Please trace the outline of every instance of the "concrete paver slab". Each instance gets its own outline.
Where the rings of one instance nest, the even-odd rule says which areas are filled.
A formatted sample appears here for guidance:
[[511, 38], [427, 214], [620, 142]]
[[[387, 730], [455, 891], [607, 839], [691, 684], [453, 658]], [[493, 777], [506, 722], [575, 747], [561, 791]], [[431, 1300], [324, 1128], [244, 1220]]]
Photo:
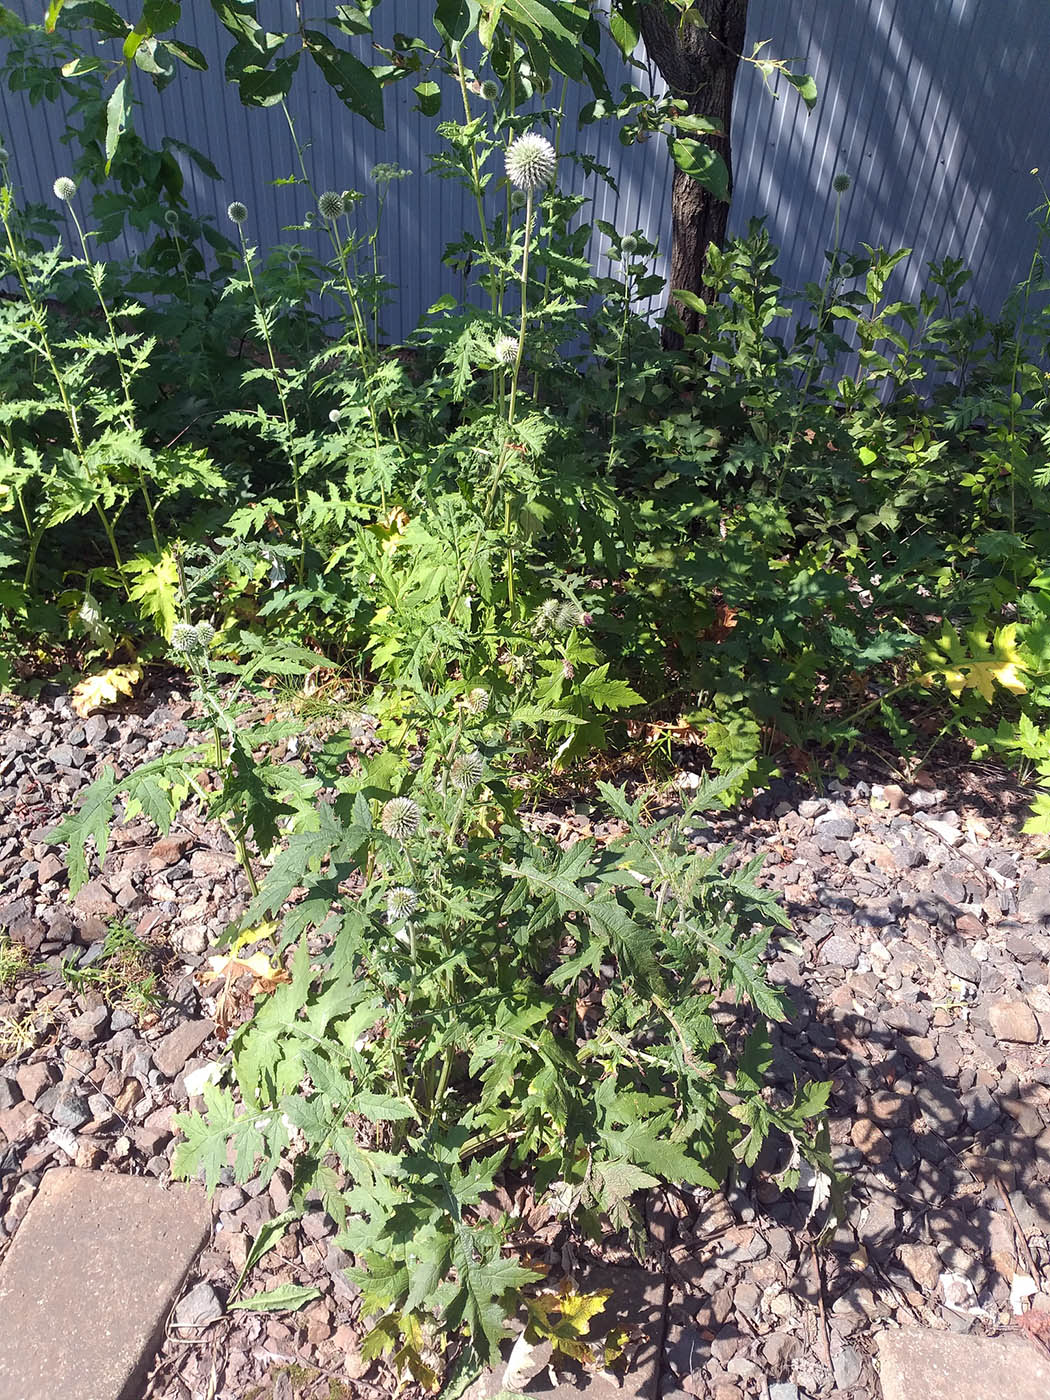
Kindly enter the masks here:
[[1046, 1400], [1050, 1394], [1050, 1358], [1037, 1342], [1018, 1334], [990, 1338], [911, 1328], [882, 1332], [877, 1339], [883, 1400]]
[[211, 1230], [211, 1211], [203, 1191], [195, 1188], [166, 1188], [149, 1179], [55, 1167], [46, 1174], [0, 1268], [0, 1400], [133, 1400], [159, 1340], [169, 1308]]
[[[663, 1275], [647, 1272], [639, 1267], [595, 1268], [588, 1270], [578, 1281], [579, 1290], [589, 1292], [609, 1288], [613, 1293], [605, 1308], [594, 1320], [592, 1334], [597, 1340], [617, 1323], [641, 1330], [642, 1339], [622, 1386], [600, 1375], [577, 1374], [554, 1385], [545, 1369], [520, 1392], [524, 1397], [540, 1397], [544, 1400], [658, 1400], [660, 1361], [665, 1325], [666, 1280]], [[505, 1364], [485, 1372], [466, 1392], [463, 1400], [492, 1400], [505, 1393], [502, 1388]]]

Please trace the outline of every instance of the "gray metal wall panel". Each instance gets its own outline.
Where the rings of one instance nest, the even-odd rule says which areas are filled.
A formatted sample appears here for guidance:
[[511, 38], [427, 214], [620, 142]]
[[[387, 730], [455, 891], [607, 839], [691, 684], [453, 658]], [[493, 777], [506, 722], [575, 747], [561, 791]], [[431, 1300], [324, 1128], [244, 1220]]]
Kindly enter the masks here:
[[[914, 246], [915, 252], [893, 286], [913, 296], [925, 278], [925, 260], [951, 253], [974, 268], [976, 295], [992, 311], [1028, 266], [1035, 233], [1024, 219], [1039, 197], [1029, 169], [1048, 160], [1050, 120], [1038, 59], [1050, 50], [1050, 7], [1042, 0], [812, 0], [790, 7], [781, 0], [750, 0], [749, 40], [770, 39], [770, 54], [795, 58], [816, 77], [822, 96], [810, 116], [782, 82], [775, 102], [755, 69], [742, 64], [734, 109], [735, 193], [731, 227], [743, 230], [752, 214], [764, 215], [782, 254], [779, 272], [789, 288], [820, 277], [833, 223], [832, 176], [844, 169], [855, 181], [842, 203], [843, 242]], [[303, 65], [291, 99], [316, 188], [370, 188], [366, 175], [376, 161], [395, 161], [416, 173], [391, 191], [382, 238], [383, 267], [400, 288], [398, 304], [386, 312], [387, 330], [403, 337], [437, 295], [460, 288], [439, 259], [443, 243], [477, 222], [473, 205], [452, 182], [426, 173], [435, 141], [431, 122], [414, 112], [408, 86], [388, 92], [386, 132], [349, 117], [312, 65]], [[264, 247], [291, 237], [281, 231], [308, 207], [304, 190], [270, 183], [297, 168], [281, 110], [245, 109], [220, 76], [228, 40], [208, 6], [194, 7], [195, 40], [210, 58], [210, 74], [185, 73], [158, 99], [142, 78], [142, 131], [151, 140], [167, 131], [206, 151], [227, 177], [219, 187], [183, 161], [191, 203], [214, 214], [224, 228], [228, 200], [242, 198], [251, 210], [249, 237]], [[579, 131], [575, 143], [613, 168], [619, 195], [567, 165], [562, 179], [594, 196], [593, 213], [625, 230], [641, 227], [666, 244], [669, 165], [661, 141], [624, 149], [612, 135], [590, 126]], [[0, 121], [25, 196], [51, 200], [50, 185], [70, 164], [61, 142], [61, 110], [37, 107], [5, 89], [0, 93]], [[387, 0], [376, 12], [381, 35], [418, 24], [420, 0]], [[40, 0], [15, 5], [28, 18], [39, 18]], [[598, 234], [591, 252], [602, 270], [604, 239]], [[284, 0], [268, 0], [277, 28]], [[445, 111], [459, 115], [458, 96], [451, 91]], [[572, 144], [578, 93], [565, 137]], [[612, 72], [614, 87], [628, 74]]]

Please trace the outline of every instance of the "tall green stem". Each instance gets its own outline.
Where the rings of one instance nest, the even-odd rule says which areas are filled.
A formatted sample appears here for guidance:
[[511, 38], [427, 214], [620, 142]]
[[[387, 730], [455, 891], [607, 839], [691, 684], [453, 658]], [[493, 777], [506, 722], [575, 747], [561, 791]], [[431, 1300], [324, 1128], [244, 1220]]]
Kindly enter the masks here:
[[[84, 231], [72, 203], [67, 206], [78, 233], [84, 260], [93, 287], [107, 326], [124, 397], [123, 416], [125, 428], [130, 432], [135, 432], [135, 418], [130, 379], [120, 347], [115, 324], [107, 302], [102, 290], [102, 270], [92, 259]], [[144, 501], [155, 551], [159, 557], [162, 551], [153, 505], [142, 468], [136, 460], [135, 469], [140, 491]]]

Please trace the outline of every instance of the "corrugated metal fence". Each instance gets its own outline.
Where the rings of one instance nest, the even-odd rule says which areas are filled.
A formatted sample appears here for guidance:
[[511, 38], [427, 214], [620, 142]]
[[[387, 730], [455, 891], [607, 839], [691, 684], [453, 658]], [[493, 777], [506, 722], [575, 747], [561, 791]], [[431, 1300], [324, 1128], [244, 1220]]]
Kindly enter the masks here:
[[[1040, 198], [1030, 168], [1050, 163], [1050, 115], [1041, 60], [1050, 50], [1050, 7], [1045, 0], [804, 0], [750, 0], [749, 38], [816, 76], [821, 96], [813, 114], [783, 89], [774, 101], [756, 69], [741, 64], [733, 120], [736, 188], [731, 225], [738, 230], [761, 214], [782, 251], [779, 273], [789, 289], [821, 276], [833, 220], [832, 177], [844, 170], [854, 181], [842, 204], [844, 245], [912, 246], [915, 251], [894, 284], [901, 295], [914, 296], [925, 279], [925, 262], [950, 253], [973, 268], [975, 298], [991, 313], [1028, 268], [1036, 233], [1025, 217]], [[394, 162], [416, 172], [391, 190], [382, 239], [382, 265], [399, 288], [398, 305], [385, 313], [387, 332], [403, 337], [435, 297], [458, 288], [439, 258], [445, 243], [476, 223], [476, 211], [456, 184], [426, 172], [436, 143], [432, 122], [416, 113], [408, 86], [388, 90], [385, 132], [350, 116], [310, 64], [299, 73], [290, 101], [316, 188], [368, 187], [368, 172], [377, 161]], [[281, 110], [245, 109], [221, 75], [228, 38], [206, 6], [193, 16], [194, 40], [209, 58], [210, 73], [185, 72], [159, 97], [145, 78], [139, 84], [142, 134], [153, 142], [166, 132], [204, 150], [226, 176], [220, 186], [185, 162], [188, 196], [198, 211], [211, 211], [224, 227], [227, 202], [241, 198], [251, 209], [250, 238], [263, 247], [282, 239], [282, 227], [302, 219], [303, 191], [270, 183], [295, 169], [294, 149]], [[609, 127], [582, 127], [574, 144], [611, 166], [620, 189], [616, 195], [595, 178], [564, 169], [561, 179], [594, 196], [593, 213], [625, 231], [640, 228], [666, 245], [669, 163], [662, 141], [625, 149]], [[53, 177], [69, 169], [61, 107], [35, 107], [5, 89], [0, 94], [0, 120], [19, 183], [27, 198], [49, 198]], [[389, 0], [376, 11], [379, 36], [420, 25], [420, 0]], [[44, 0], [24, 0], [12, 8], [36, 20]], [[280, 28], [278, 0], [270, 0], [275, 28]], [[573, 133], [578, 106], [571, 107], [567, 131]], [[603, 241], [598, 235], [591, 253], [600, 261]], [[623, 76], [609, 63], [614, 89]]]

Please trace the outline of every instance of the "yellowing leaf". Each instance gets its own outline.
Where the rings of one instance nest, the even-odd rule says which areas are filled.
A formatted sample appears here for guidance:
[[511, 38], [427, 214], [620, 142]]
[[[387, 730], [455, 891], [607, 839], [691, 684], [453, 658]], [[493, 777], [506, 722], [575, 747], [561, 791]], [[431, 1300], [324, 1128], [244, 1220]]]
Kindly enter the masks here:
[[526, 1333], [531, 1341], [549, 1340], [555, 1351], [563, 1353], [584, 1364], [593, 1362], [592, 1350], [582, 1339], [587, 1335], [591, 1319], [604, 1308], [613, 1290], [599, 1290], [592, 1293], [578, 1293], [568, 1280], [564, 1280], [558, 1292], [546, 1292], [524, 1300], [529, 1319]]
[[928, 685], [936, 677], [943, 678], [951, 693], [957, 697], [970, 687], [977, 690], [989, 705], [993, 702], [995, 683], [1015, 694], [1025, 693], [1026, 685], [1020, 673], [1027, 669], [1016, 647], [1016, 624], [1009, 624], [996, 630], [990, 642], [986, 628], [975, 628], [966, 633], [967, 648], [950, 625], [945, 623], [940, 636], [925, 644], [924, 651], [931, 668], [921, 679]]
[[103, 705], [114, 703], [121, 694], [131, 697], [134, 685], [142, 678], [142, 668], [135, 664], [114, 667], [84, 678], [73, 688], [71, 696], [74, 711], [82, 718], [86, 718], [92, 710]]
[[208, 963], [212, 970], [210, 980], [224, 978], [228, 983], [248, 972], [254, 977], [251, 989], [252, 995], [272, 992], [278, 984], [289, 982], [290, 978], [286, 970], [280, 967], [274, 967], [265, 953], [259, 952], [247, 958], [227, 954], [210, 957]]
[[366, 528], [380, 540], [385, 553], [392, 555], [405, 540], [405, 534], [410, 518], [401, 507], [393, 507], [384, 519]]

